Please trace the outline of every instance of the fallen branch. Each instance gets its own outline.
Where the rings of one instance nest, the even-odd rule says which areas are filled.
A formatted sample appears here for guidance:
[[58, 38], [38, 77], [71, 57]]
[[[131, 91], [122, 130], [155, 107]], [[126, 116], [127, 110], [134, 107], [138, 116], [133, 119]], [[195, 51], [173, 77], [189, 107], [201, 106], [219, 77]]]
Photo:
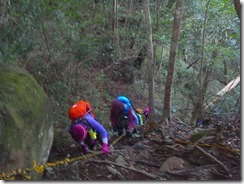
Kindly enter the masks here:
[[139, 160], [131, 160], [137, 163], [144, 164], [149, 166], [156, 167], [160, 168], [160, 165], [158, 164], [153, 164], [145, 161]]
[[126, 180], [123, 176], [119, 171], [115, 169], [110, 166], [106, 166], [109, 172], [113, 174], [112, 175], [119, 177], [121, 180]]
[[[129, 150], [122, 149], [120, 150], [108, 150], [109, 154], [111, 152], [125, 152]], [[88, 150], [89, 154], [90, 153], [102, 154], [103, 152], [102, 151]]]
[[195, 147], [200, 151], [213, 160], [217, 163], [222, 167], [223, 167], [225, 171], [229, 174], [229, 172], [228, 168], [225, 167], [225, 165], [213, 156], [208, 153], [200, 147], [198, 145], [194, 144]]
[[125, 169], [133, 171], [144, 175], [156, 180], [167, 180], [153, 174], [147, 173], [136, 169], [131, 167], [129, 167], [115, 163], [115, 162], [100, 160], [90, 160], [86, 162], [92, 162], [100, 164], [103, 163], [103, 164], [114, 165], [125, 168]]
[[79, 174], [86, 178], [86, 179], [90, 181], [91, 180], [93, 179], [90, 178], [82, 172], [79, 172]]
[[214, 168], [213, 167], [212, 171], [209, 172], [214, 176], [218, 178], [228, 179], [228, 175], [226, 175], [226, 173], [223, 174], [216, 170], [218, 169]]
[[211, 106], [215, 102], [222, 96], [227, 92], [228, 92], [232, 89], [234, 88], [239, 84], [240, 80], [240, 76], [239, 76], [227, 84], [224, 88], [215, 95], [208, 103], [204, 105], [204, 110]]
[[181, 124], [188, 128], [190, 128], [190, 126], [186, 124], [179, 119], [174, 117], [172, 117], [172, 120], [175, 122], [177, 122], [176, 125]]

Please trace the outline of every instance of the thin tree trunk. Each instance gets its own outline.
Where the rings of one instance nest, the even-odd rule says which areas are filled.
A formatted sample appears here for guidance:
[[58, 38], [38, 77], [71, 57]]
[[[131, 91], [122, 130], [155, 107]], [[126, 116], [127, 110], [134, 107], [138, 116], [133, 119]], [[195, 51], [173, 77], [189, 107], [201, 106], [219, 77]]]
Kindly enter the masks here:
[[[204, 75], [203, 69], [204, 63], [204, 55], [205, 41], [206, 25], [210, 0], [208, 0], [207, 5], [206, 3], [205, 17], [203, 26], [202, 37], [202, 45], [201, 58], [199, 76], [198, 74], [199, 85], [197, 91], [198, 91], [194, 106], [194, 109], [192, 113], [191, 123], [193, 126], [198, 118], [203, 118], [203, 105], [205, 94], [207, 83], [206, 85], [207, 78], [206, 80], [206, 75], [205, 73], [205, 77], [203, 77]], [[210, 70], [206, 69], [206, 73]]]
[[148, 69], [148, 79], [149, 97], [149, 109], [150, 107], [149, 121], [153, 121], [152, 120], [154, 116], [154, 95], [153, 97], [154, 91], [154, 64], [153, 49], [152, 32], [151, 21], [149, 4], [149, 0], [144, 0], [144, 8], [146, 21], [147, 29], [147, 51]]
[[156, 0], [155, 3], [156, 17], [156, 30], [158, 30], [159, 24], [159, 0]]
[[117, 45], [119, 44], [118, 33], [118, 14], [117, 10], [118, 12], [117, 8], [118, 4], [117, 6], [117, 0], [114, 0], [113, 3], [113, 15], [114, 13], [113, 18], [113, 26], [114, 40], [114, 44]]
[[176, 59], [176, 55], [178, 50], [178, 46], [180, 35], [181, 25], [182, 11], [184, 3], [184, 0], [178, 0], [176, 4], [176, 7], [174, 13], [173, 34], [172, 32], [171, 46], [169, 58], [168, 71], [167, 77], [166, 80], [165, 93], [164, 100], [164, 104], [163, 121], [166, 121], [166, 123], [170, 122], [172, 118], [171, 115], [170, 108], [171, 110], [171, 91], [173, 80], [175, 65]]
[[199, 94], [197, 100], [196, 99], [194, 109], [192, 115], [191, 124], [194, 125], [196, 121], [197, 118], [204, 118], [203, 115], [203, 104], [205, 97], [205, 96], [209, 82], [209, 79], [211, 75], [212, 71], [213, 68], [207, 68], [206, 70], [204, 79], [202, 83], [201, 92], [197, 93]]
[[239, 18], [240, 20], [241, 18], [241, 7], [240, 0], [233, 0], [235, 8], [236, 11]]
[[224, 81], [226, 86], [228, 79], [228, 73], [227, 70], [228, 72], [227, 67], [227, 63], [224, 59]]

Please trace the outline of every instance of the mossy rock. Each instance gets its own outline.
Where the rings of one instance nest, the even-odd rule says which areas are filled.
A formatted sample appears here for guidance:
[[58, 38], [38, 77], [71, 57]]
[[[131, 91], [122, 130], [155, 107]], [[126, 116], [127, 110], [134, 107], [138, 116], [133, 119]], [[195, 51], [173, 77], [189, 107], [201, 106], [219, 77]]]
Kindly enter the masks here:
[[216, 134], [216, 129], [212, 128], [214, 129], [207, 129], [198, 128], [194, 129], [192, 134], [191, 137], [191, 141], [194, 142], [198, 141], [199, 140], [204, 137], [211, 136], [215, 136]]
[[31, 180], [40, 180], [42, 176], [42, 173], [36, 173], [33, 168], [33, 162], [34, 160], [39, 164], [43, 164], [47, 162], [49, 154], [53, 141], [54, 132], [53, 127], [52, 108], [47, 96], [44, 91], [30, 74], [24, 70], [16, 67], [12, 67], [0, 64], [0, 151], [0, 172], [8, 173], [18, 169], [30, 169]]

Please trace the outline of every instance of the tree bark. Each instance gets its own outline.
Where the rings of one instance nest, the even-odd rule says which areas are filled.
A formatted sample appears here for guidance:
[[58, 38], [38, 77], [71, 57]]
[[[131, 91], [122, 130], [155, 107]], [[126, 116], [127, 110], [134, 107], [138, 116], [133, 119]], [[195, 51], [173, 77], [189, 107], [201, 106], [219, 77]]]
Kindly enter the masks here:
[[117, 5], [118, 7], [117, 0], [114, 0], [113, 3], [113, 24], [112, 24], [114, 36], [114, 43], [115, 45], [119, 45], [118, 32], [118, 12]]
[[210, 106], [213, 105], [214, 101], [215, 102], [222, 96], [227, 92], [228, 92], [232, 89], [234, 88], [239, 84], [240, 80], [240, 76], [239, 76], [233, 80], [232, 81], [227, 84], [229, 85], [227, 85], [212, 98], [209, 102], [204, 105], [204, 109], [206, 109]]
[[[196, 100], [195, 98], [194, 105], [194, 110], [192, 111], [191, 124], [194, 125], [197, 119], [200, 118], [202, 119], [203, 117], [203, 104], [205, 96], [205, 93], [207, 89], [209, 76], [210, 76], [210, 69], [211, 71], [213, 70], [205, 67], [204, 69], [205, 64], [204, 61], [204, 57], [205, 41], [206, 27], [208, 12], [209, 7], [210, 3], [211, 0], [208, 0], [207, 5], [206, 3], [205, 17], [203, 26], [202, 37], [202, 46], [201, 55], [200, 70], [198, 76], [198, 85], [195, 85], [197, 93]], [[213, 51], [212, 56], [214, 57], [212, 58], [216, 57], [215, 54], [213, 54], [215, 51]], [[205, 72], [204, 70], [205, 68]]]
[[212, 69], [212, 67], [210, 68], [206, 68], [206, 72], [204, 72], [205, 76], [203, 81], [202, 84], [201, 88], [198, 89], [201, 89], [197, 91], [202, 91], [198, 93], [197, 98], [195, 102], [194, 109], [192, 114], [192, 118], [191, 121], [193, 126], [194, 126], [197, 119], [200, 118], [204, 118], [203, 115], [203, 103], [206, 95], [207, 87], [208, 89], [209, 79], [211, 75], [213, 67]]
[[239, 18], [240, 20], [241, 18], [241, 7], [240, 0], [233, 0], [235, 8], [236, 11]]
[[154, 91], [154, 64], [153, 49], [152, 32], [151, 20], [150, 13], [149, 4], [149, 0], [144, 0], [144, 8], [146, 21], [147, 29], [147, 51], [148, 69], [148, 79], [149, 97], [149, 104], [150, 112], [149, 117], [148, 117], [150, 122], [153, 121], [154, 113], [154, 95], [153, 97]]
[[178, 46], [180, 35], [181, 25], [182, 11], [184, 3], [185, 0], [178, 0], [176, 4], [176, 7], [174, 13], [173, 34], [172, 32], [171, 46], [169, 58], [168, 71], [167, 77], [166, 80], [165, 93], [164, 100], [164, 104], [163, 121], [170, 122], [172, 118], [171, 115], [170, 108], [171, 110], [171, 91], [173, 80], [175, 65], [176, 59], [176, 55], [178, 50]]

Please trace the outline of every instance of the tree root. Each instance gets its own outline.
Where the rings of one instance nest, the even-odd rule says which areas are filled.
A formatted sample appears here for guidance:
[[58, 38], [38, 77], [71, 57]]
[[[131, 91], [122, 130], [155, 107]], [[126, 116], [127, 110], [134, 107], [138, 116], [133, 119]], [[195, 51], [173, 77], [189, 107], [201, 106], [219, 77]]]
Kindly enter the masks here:
[[208, 153], [200, 147], [198, 145], [194, 144], [195, 147], [200, 151], [205, 154], [205, 155], [213, 160], [223, 168], [228, 174], [229, 176], [229, 171], [227, 167], [225, 167], [225, 165], [213, 156]]

